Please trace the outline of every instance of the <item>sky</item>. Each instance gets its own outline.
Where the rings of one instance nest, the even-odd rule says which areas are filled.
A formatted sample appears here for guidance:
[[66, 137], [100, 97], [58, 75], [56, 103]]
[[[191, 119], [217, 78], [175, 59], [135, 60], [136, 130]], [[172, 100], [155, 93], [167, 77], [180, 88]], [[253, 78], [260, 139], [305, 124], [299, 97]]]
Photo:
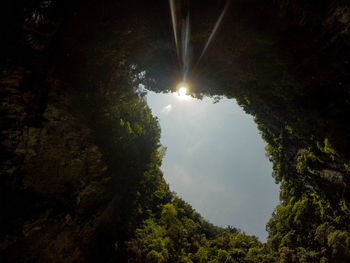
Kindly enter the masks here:
[[214, 104], [211, 98], [206, 97], [200, 100], [176, 93], [169, 93], [165, 94], [148, 91], [147, 100], [154, 116], [159, 118], [161, 129], [161, 145], [168, 147], [162, 166], [164, 177], [172, 190], [188, 203], [207, 220], [216, 225], [225, 227], [229, 225], [240, 229], [247, 234], [257, 236], [261, 241], [265, 241], [267, 236], [265, 226], [278, 202], [279, 198], [279, 186], [275, 184], [271, 175], [273, 166], [265, 156], [265, 143], [261, 137], [252, 116], [248, 115], [237, 105], [235, 100], [223, 99], [218, 103]]

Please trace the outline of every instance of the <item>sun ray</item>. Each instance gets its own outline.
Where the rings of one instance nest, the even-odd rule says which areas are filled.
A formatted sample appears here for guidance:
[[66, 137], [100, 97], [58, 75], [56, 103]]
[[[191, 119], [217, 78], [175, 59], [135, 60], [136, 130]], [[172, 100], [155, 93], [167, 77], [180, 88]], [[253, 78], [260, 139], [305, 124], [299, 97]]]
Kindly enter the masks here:
[[220, 24], [229, 6], [231, 1], [229, 0], [228, 0], [224, 8], [215, 25], [208, 39], [200, 56], [198, 62], [199, 62], [205, 53], [211, 42], [216, 32], [217, 31]]
[[175, 46], [176, 44], [176, 50], [178, 58], [180, 57], [179, 52], [178, 40], [177, 35], [177, 24], [175, 10], [174, 0], [169, 0], [170, 9], [171, 13], [172, 22], [174, 34]]

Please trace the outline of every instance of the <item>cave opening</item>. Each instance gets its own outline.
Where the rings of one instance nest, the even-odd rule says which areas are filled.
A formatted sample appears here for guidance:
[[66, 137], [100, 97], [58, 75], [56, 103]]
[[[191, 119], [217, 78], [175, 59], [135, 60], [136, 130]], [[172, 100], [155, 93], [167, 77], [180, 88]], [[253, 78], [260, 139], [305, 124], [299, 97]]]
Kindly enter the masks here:
[[262, 242], [267, 237], [265, 226], [279, 200], [279, 188], [272, 177], [272, 166], [265, 152], [266, 146], [261, 137], [252, 116], [247, 115], [233, 99], [222, 98], [218, 101], [208, 97], [204, 97], [200, 100], [189, 96], [185, 98], [176, 93], [156, 93], [148, 90], [146, 97], [147, 103], [152, 110], [152, 114], [158, 118], [161, 129], [161, 143], [167, 150], [161, 167], [166, 181], [172, 190], [189, 203], [207, 220], [218, 226], [234, 226], [251, 235], [256, 235]]
[[[177, 21], [184, 21], [183, 40], [191, 45], [183, 59], [185, 66], [179, 64], [177, 51], [174, 47], [173, 25], [168, 1], [107, 0], [99, 1], [51, 1], [35, 0], [27, 3], [23, 1], [6, 1], [1, 4], [1, 29], [4, 35], [0, 69], [1, 99], [1, 157], [0, 200], [2, 208], [0, 230], [0, 261], [5, 262], [305, 262], [332, 262], [347, 263], [350, 259], [350, 186], [349, 65], [349, 3], [345, 1], [234, 0], [230, 1], [202, 0], [169, 1], [184, 4], [191, 15], [186, 14]], [[140, 85], [160, 96], [170, 96], [180, 81], [190, 84], [177, 95], [183, 105], [193, 99], [189, 95], [207, 102], [208, 96], [216, 100], [223, 97], [213, 108], [234, 99], [247, 116], [253, 116], [261, 136], [267, 144], [266, 152], [272, 163], [273, 179], [280, 184], [280, 202], [267, 225], [268, 236], [266, 242], [260, 242], [256, 237], [242, 233], [236, 226], [218, 227], [207, 221], [186, 202], [172, 193], [164, 179], [161, 167], [164, 150], [160, 145], [161, 127], [151, 113]], [[177, 110], [173, 103], [165, 103], [159, 111], [169, 115]], [[188, 63], [188, 54], [201, 60]], [[186, 26], [191, 18], [191, 32]], [[220, 158], [234, 159], [229, 154]], [[230, 128], [222, 128], [220, 132], [228, 132]]]

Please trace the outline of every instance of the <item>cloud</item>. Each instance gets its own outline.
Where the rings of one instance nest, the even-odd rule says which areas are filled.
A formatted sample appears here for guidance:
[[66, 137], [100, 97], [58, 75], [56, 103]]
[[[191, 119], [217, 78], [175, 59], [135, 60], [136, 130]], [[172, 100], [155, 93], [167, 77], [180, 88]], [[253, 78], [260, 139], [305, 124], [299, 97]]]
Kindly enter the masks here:
[[162, 113], [168, 114], [172, 109], [172, 105], [170, 104], [168, 105], [162, 109]]

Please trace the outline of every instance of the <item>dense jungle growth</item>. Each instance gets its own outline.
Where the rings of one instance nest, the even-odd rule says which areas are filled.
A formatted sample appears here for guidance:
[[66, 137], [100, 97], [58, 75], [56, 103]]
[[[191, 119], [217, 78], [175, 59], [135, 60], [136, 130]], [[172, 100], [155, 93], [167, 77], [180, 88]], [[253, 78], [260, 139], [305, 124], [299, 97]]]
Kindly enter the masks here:
[[[160, 168], [165, 149], [160, 143], [161, 130], [158, 122], [147, 105], [141, 84], [148, 89], [159, 92], [173, 92], [180, 77], [173, 40], [168, 1], [106, 0], [73, 1], [61, 0], [21, 0], [0, 2], [2, 43], [0, 57], [1, 115], [0, 242], [0, 262], [168, 262], [297, 263], [345, 263], [350, 262], [350, 49], [350, 3], [346, 0], [232, 0], [221, 27], [206, 55], [196, 67], [194, 59], [189, 76], [192, 96], [199, 98], [206, 96], [235, 98], [247, 113], [253, 115], [263, 138], [267, 142], [266, 152], [273, 165], [273, 176], [281, 188], [280, 201], [266, 227], [269, 234], [266, 244], [232, 226], [225, 228], [214, 226], [203, 218], [190, 205], [170, 191]], [[218, 0], [182, 0], [180, 5], [191, 12], [192, 22], [192, 58], [198, 58], [212, 27], [226, 2]]]

